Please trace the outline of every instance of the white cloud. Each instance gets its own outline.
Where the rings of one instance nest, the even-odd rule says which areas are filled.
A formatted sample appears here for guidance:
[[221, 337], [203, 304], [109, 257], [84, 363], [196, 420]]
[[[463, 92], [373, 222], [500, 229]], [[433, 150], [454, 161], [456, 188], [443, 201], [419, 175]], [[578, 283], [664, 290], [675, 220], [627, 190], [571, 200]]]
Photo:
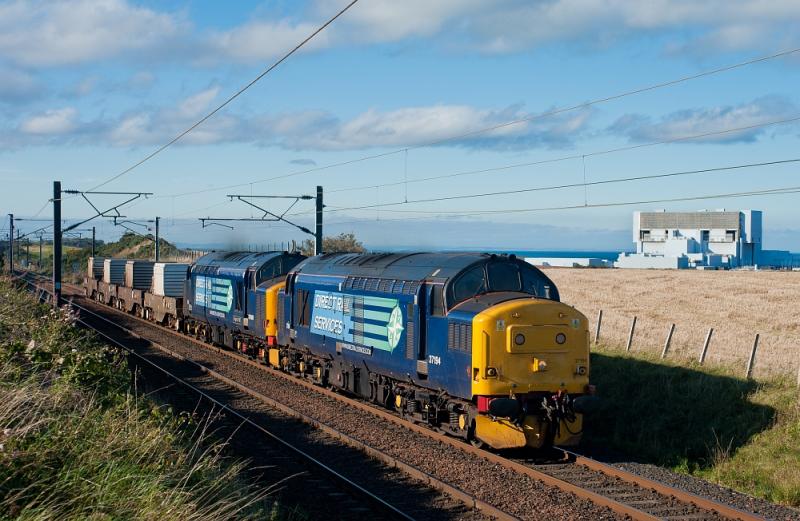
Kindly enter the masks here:
[[[750, 102], [734, 106], [723, 106], [683, 110], [666, 115], [654, 122], [651, 117], [637, 114], [628, 114], [618, 119], [609, 129], [613, 132], [628, 137], [631, 141], [644, 142], [670, 140], [687, 136], [718, 132], [730, 129], [747, 127], [790, 118], [799, 114], [800, 109], [787, 99], [775, 96], [769, 96], [756, 99]], [[770, 127], [758, 127], [691, 140], [686, 143], [729, 143], [754, 141]], [[783, 127], [771, 127], [778, 130]]]
[[362, 113], [347, 121], [341, 121], [327, 113], [311, 112], [258, 117], [249, 123], [248, 128], [258, 143], [278, 145], [292, 150], [354, 150], [378, 147], [401, 147], [447, 140], [441, 145], [491, 149], [511, 149], [565, 146], [585, 130], [590, 111], [576, 111], [570, 114], [528, 121], [477, 134], [467, 135], [458, 139], [449, 139], [453, 136], [468, 134], [480, 129], [502, 124], [508, 121], [532, 117], [517, 105], [501, 110], [490, 110], [461, 105], [432, 105], [434, 106], [410, 107], [384, 112], [372, 109]]
[[[217, 114], [181, 140], [180, 144], [250, 143], [262, 146], [274, 146], [292, 150], [358, 150], [383, 147], [399, 147], [445, 140], [440, 146], [491, 149], [521, 149], [541, 147], [562, 147], [569, 144], [586, 130], [592, 111], [587, 109], [539, 119], [518, 105], [498, 110], [477, 108], [469, 106], [441, 104], [403, 108], [387, 111], [370, 109], [345, 121], [326, 111], [312, 110], [278, 114], [238, 114], [229, 112]], [[19, 125], [19, 130], [31, 136], [28, 140], [16, 136], [9, 144], [16, 146], [36, 145], [41, 143], [106, 144], [125, 147], [162, 144], [182, 132], [209, 110], [219, 93], [219, 87], [211, 87], [187, 97], [174, 108], [159, 108], [129, 112], [114, 118], [84, 123], [77, 122], [77, 111], [72, 108], [52, 110], [28, 118]], [[466, 134], [494, 125], [504, 125], [499, 128], [450, 140], [450, 136]], [[519, 119], [531, 119], [518, 124], [505, 126], [506, 122]]]
[[[694, 0], [498, 0], [491, 2], [472, 0], [445, 0], [434, 2], [411, 0], [400, 2], [393, 0], [373, 0], [366, 4], [359, 4], [332, 30], [341, 39], [382, 42], [437, 35], [447, 38], [450, 44], [460, 42], [463, 46], [499, 53], [512, 52], [555, 42], [584, 42], [604, 44], [638, 33], [652, 35], [656, 32], [676, 29], [693, 31], [699, 36], [688, 45], [683, 37], [681, 47], [700, 47], [726, 50], [778, 48], [800, 41], [800, 37], [795, 28], [800, 19], [800, 2], [792, 0], [708, 0], [701, 2]], [[318, 9], [327, 12], [343, 3], [338, 1], [318, 0]]]
[[125, 85], [128, 89], [145, 89], [151, 87], [155, 81], [155, 75], [148, 71], [141, 71], [132, 75], [128, 80]]
[[[314, 23], [294, 23], [288, 20], [270, 21], [253, 20], [231, 30], [211, 34], [208, 38], [208, 44], [209, 52], [216, 58], [228, 58], [243, 62], [261, 62], [275, 57], [288, 51], [311, 34], [318, 26]], [[323, 31], [304, 47], [304, 50], [324, 48], [329, 45], [329, 33]]]
[[218, 94], [221, 88], [214, 86], [191, 96], [186, 99], [179, 105], [178, 112], [181, 117], [190, 118], [195, 118], [206, 112], [210, 104]]
[[43, 90], [39, 82], [30, 74], [21, 70], [0, 67], [0, 102], [12, 103], [16, 103], [34, 98], [41, 94]]
[[7, 59], [26, 66], [61, 66], [108, 58], [132, 51], [155, 50], [181, 31], [181, 23], [170, 15], [161, 13], [145, 8], [132, 6], [123, 0], [79, 0], [29, 1], [18, 0], [0, 5], [0, 54]]
[[[497, 53], [515, 52], [557, 42], [607, 45], [636, 35], [657, 36], [680, 30], [667, 49], [681, 51], [776, 49], [800, 44], [800, 32], [794, 30], [800, 21], [800, 2], [793, 0], [653, 0], [487, 0], [372, 0], [358, 4], [316, 37], [302, 51], [357, 44], [361, 45], [416, 40], [446, 48]], [[208, 65], [226, 61], [261, 64], [290, 49], [317, 28], [320, 23], [344, 5], [344, 0], [316, 0], [308, 10], [291, 17], [257, 16], [227, 30], [199, 29], [191, 25], [183, 15], [133, 4], [128, 0], [13, 0], [0, 4], [0, 57], [20, 67], [53, 67], [132, 57], [152, 61], [182, 60], [188, 63]]]
[[[383, 42], [395, 41], [411, 37], [426, 37], [435, 35], [444, 29], [450, 22], [463, 26], [470, 23], [470, 17], [484, 11], [489, 11], [503, 4], [496, 6], [483, 0], [405, 0], [401, 1], [389, 0], [373, 0], [355, 5], [332, 28], [339, 38], [356, 41]], [[325, 17], [340, 9], [345, 2], [339, 1], [322, 0], [317, 2], [317, 10]]]
[[33, 116], [24, 120], [20, 123], [19, 128], [24, 133], [36, 135], [51, 135], [66, 134], [77, 128], [77, 124], [75, 120], [77, 115], [77, 110], [71, 107], [49, 110], [41, 114]]
[[73, 94], [80, 97], [85, 96], [90, 94], [94, 91], [97, 86], [98, 82], [97, 76], [89, 76], [84, 78], [76, 84], [72, 90]]

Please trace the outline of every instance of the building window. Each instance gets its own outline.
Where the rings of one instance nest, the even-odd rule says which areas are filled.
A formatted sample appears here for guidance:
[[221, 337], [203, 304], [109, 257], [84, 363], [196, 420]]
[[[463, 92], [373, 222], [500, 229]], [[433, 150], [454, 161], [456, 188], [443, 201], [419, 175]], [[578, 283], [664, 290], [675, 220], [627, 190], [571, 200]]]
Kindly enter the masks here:
[[710, 230], [701, 230], [701, 241], [706, 243], [709, 242], [710, 238]]
[[726, 241], [731, 242], [735, 242], [736, 240], [736, 231], [734, 230], [726, 230]]

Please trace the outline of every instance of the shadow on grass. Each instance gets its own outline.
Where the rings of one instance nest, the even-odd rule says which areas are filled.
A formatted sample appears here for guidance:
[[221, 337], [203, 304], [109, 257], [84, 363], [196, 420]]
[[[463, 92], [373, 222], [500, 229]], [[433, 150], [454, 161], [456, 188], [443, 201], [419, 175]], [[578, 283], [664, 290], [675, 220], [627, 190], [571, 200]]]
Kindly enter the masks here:
[[684, 467], [690, 470], [712, 465], [715, 453], [721, 450], [731, 454], [756, 434], [773, 425], [775, 414], [774, 408], [750, 402], [749, 398], [758, 388], [758, 383], [690, 368], [678, 367], [622, 356], [592, 352], [592, 381], [597, 387], [602, 400], [600, 408], [587, 417], [583, 440], [585, 453], [607, 460], [632, 460], [674, 467]]

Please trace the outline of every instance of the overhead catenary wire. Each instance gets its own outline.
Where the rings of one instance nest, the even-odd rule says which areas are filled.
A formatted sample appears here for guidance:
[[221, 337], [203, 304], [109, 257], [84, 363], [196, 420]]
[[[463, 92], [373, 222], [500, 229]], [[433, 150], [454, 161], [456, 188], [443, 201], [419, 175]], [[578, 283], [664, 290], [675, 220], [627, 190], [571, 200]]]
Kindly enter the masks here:
[[515, 163], [480, 169], [463, 171], [432, 176], [416, 178], [378, 184], [372, 184], [328, 190], [328, 194], [364, 190], [427, 182], [465, 176], [469, 176], [540, 165], [575, 160], [662, 145], [695, 140], [772, 126], [791, 123], [800, 121], [800, 114], [791, 117], [738, 127], [683, 136], [661, 140], [587, 152], [527, 162]]
[[[396, 186], [406, 185], [404, 202], [407, 202], [407, 184], [424, 182], [436, 180], [489, 173], [525, 167], [536, 166], [617, 153], [661, 145], [683, 142], [746, 131], [761, 128], [800, 121], [800, 114], [792, 117], [737, 127], [681, 136], [663, 140], [580, 153], [528, 162], [516, 163], [481, 169], [462, 171], [439, 175], [385, 183], [346, 188], [328, 190], [328, 194]], [[338, 211], [351, 208], [326, 204], [327, 211]], [[208, 207], [184, 211], [180, 215], [186, 215], [207, 209]], [[297, 216], [313, 213], [313, 210], [303, 210], [289, 215]], [[225, 202], [210, 207], [219, 206]]]
[[[435, 212], [426, 212], [420, 211], [416, 213], [429, 213], [434, 214], [413, 217], [381, 218], [381, 222], [388, 221], [429, 220], [436, 220], [437, 217], [449, 220], [459, 217], [466, 217], [497, 214], [515, 214], [541, 212], [607, 208], [671, 202], [683, 202], [703, 200], [783, 195], [800, 193], [800, 186], [790, 186], [759, 190], [701, 195], [669, 198], [627, 201], [616, 201], [601, 203], [538, 207], [510, 209], [500, 209], [454, 212], [439, 211]], [[361, 219], [359, 220], [327, 222], [329, 226], [352, 224], [362, 224], [373, 222], [373, 219]]]
[[[674, 177], [715, 173], [760, 167], [776, 166], [796, 163], [800, 162], [800, 158], [793, 158], [772, 161], [731, 165], [702, 169], [688, 170], [647, 175], [643, 175], [620, 178], [605, 179], [588, 182], [568, 183], [564, 184], [497, 191], [436, 197], [404, 201], [382, 203], [340, 208], [328, 210], [329, 213], [335, 212], [374, 209], [374, 208], [456, 200], [479, 198], [525, 193], [602, 185]], [[413, 213], [415, 210], [407, 210]]]
[[181, 197], [247, 186], [317, 172], [370, 160], [404, 153], [408, 151], [440, 145], [515, 125], [605, 103], [638, 94], [676, 85], [685, 82], [726, 72], [751, 65], [784, 57], [800, 52], [800, 47], [791, 49], [682, 77], [641, 87], [615, 94], [568, 106], [556, 108], [542, 113], [534, 114], [486, 127], [452, 135], [447, 137], [421, 143], [409, 145], [399, 149], [370, 155], [270, 177], [246, 182], [207, 188], [199, 190], [168, 194], [160, 197]]
[[358, 2], [358, 0], [353, 0], [308, 36], [266, 69], [255, 78], [232, 95], [196, 122], [169, 141], [129, 167], [109, 178], [87, 191], [93, 191], [112, 182], [129, 173], [177, 142], [194, 130], [229, 104], [254, 85], [305, 45]]

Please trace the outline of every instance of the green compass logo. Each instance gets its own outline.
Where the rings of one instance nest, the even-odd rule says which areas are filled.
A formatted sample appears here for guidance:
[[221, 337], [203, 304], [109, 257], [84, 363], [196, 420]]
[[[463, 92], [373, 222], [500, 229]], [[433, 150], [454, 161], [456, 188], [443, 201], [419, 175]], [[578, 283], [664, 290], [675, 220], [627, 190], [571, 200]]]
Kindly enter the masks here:
[[403, 329], [404, 331], [402, 313], [400, 307], [396, 306], [392, 311], [387, 324], [387, 339], [392, 350], [396, 347], [400, 340]]

